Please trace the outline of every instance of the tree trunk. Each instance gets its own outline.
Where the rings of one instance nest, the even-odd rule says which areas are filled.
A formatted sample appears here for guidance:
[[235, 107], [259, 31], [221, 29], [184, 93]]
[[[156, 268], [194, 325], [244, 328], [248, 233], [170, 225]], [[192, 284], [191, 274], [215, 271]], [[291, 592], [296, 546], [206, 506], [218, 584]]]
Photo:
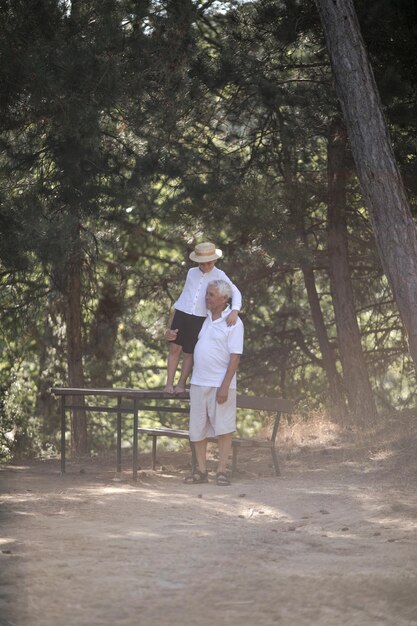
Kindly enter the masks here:
[[324, 367], [328, 381], [329, 389], [330, 411], [340, 417], [346, 416], [346, 411], [344, 397], [343, 385], [336, 367], [336, 358], [328, 337], [317, 291], [313, 268], [307, 263], [302, 263], [302, 270], [312, 317], [322, 357]]
[[[341, 379], [337, 371], [335, 354], [329, 341], [327, 332], [316, 287], [314, 271], [310, 263], [306, 259], [301, 265], [309, 304], [322, 358], [322, 362], [327, 378], [329, 387], [330, 409], [339, 417], [346, 415], [345, 398]], [[290, 210], [292, 221], [302, 240], [308, 252], [308, 242], [305, 230], [303, 204], [298, 198], [298, 183], [295, 174], [296, 168], [291, 150], [292, 142], [288, 135], [284, 121], [281, 116], [278, 116], [280, 124], [280, 137], [282, 145], [283, 168], [286, 202]]]
[[[66, 318], [67, 353], [68, 371], [68, 382], [70, 387], [81, 388], [85, 387], [84, 380], [84, 375], [82, 359], [82, 317], [81, 294], [81, 252], [75, 251], [68, 266], [69, 273], [67, 287]], [[86, 413], [83, 411], [73, 411], [72, 428], [73, 439], [72, 437], [74, 452], [78, 455], [88, 453], [87, 440], [87, 424]], [[71, 400], [78, 404], [82, 404], [80, 397], [76, 397]]]
[[119, 270], [109, 263], [104, 277], [100, 295], [91, 328], [90, 337], [90, 350], [91, 358], [89, 371], [92, 387], [107, 387], [112, 385], [111, 374], [111, 368], [117, 336], [119, 321], [125, 307], [126, 277]]
[[336, 88], [343, 112], [363, 194], [368, 207], [382, 264], [391, 286], [407, 334], [410, 353], [417, 371], [417, 234], [411, 214], [403, 183], [394, 156], [390, 139], [372, 69], [369, 62], [352, 0], [316, 0], [326, 38], [336, 84]]
[[338, 120], [334, 120], [331, 127], [328, 145], [328, 234], [329, 268], [331, 289], [344, 382], [351, 414], [365, 422], [373, 420], [376, 415], [376, 408], [373, 394], [362, 349], [360, 333], [354, 303], [354, 297], [349, 268], [346, 214], [346, 180], [345, 157], [347, 139], [344, 125]]
[[57, 301], [48, 299], [43, 326], [42, 330], [36, 338], [39, 349], [39, 361], [37, 383], [37, 389], [35, 409], [35, 415], [38, 416], [42, 423], [42, 434], [48, 439], [59, 427], [59, 416], [57, 400], [51, 395], [50, 390], [54, 385], [55, 381], [51, 364], [51, 349], [59, 351], [58, 344], [53, 332], [53, 326], [57, 324], [55, 307]]

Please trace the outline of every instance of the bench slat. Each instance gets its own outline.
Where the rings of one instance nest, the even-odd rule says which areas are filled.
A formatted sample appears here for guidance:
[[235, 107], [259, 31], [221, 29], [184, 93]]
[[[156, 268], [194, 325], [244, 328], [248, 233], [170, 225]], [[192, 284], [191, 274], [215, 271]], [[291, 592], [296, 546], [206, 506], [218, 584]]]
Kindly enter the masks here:
[[188, 438], [189, 434], [187, 430], [174, 429], [164, 428], [145, 428], [139, 427], [138, 432], [152, 436], [163, 436], [183, 438]]
[[279, 411], [285, 413], [291, 413], [294, 407], [294, 403], [288, 399], [269, 397], [259, 397], [239, 394], [237, 397], [237, 408], [245, 408], [257, 410], [274, 411]]
[[[189, 438], [189, 434], [187, 430], [164, 428], [150, 428], [140, 427], [138, 430], [139, 433], [154, 437], [163, 436], [175, 438]], [[263, 440], [234, 437], [232, 441], [233, 445], [252, 447], [261, 447], [270, 448], [275, 444], [270, 440]], [[218, 442], [218, 437], [209, 437], [206, 439], [210, 442]]]

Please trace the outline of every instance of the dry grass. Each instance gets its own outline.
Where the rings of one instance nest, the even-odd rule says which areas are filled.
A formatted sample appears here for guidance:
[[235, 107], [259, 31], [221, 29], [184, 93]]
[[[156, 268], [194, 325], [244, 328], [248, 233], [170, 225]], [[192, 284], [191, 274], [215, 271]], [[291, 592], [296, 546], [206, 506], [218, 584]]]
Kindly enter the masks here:
[[282, 447], [302, 447], [306, 445], [316, 446], [331, 445], [340, 437], [341, 431], [341, 427], [330, 419], [328, 415], [324, 410], [318, 409], [309, 413], [307, 417], [296, 414], [292, 416], [291, 420], [282, 422], [280, 426], [279, 435], [279, 445]]
[[417, 413], [412, 411], [400, 412], [380, 415], [377, 422], [364, 429], [351, 422], [341, 423], [334, 420], [323, 410], [314, 410], [306, 416], [294, 415], [291, 421], [283, 421], [280, 427], [277, 444], [281, 455], [287, 462], [301, 463], [311, 468], [330, 464], [353, 463], [369, 463], [375, 468], [384, 468], [388, 472], [415, 479], [417, 475]]
[[291, 420], [282, 422], [279, 431], [279, 443], [281, 447], [302, 447], [306, 445], [316, 447], [340, 445], [342, 443], [352, 443], [361, 448], [379, 449], [404, 447], [417, 439], [417, 412], [408, 411], [379, 415], [378, 421], [365, 428], [357, 425], [351, 421], [344, 423], [334, 420], [324, 409], [317, 409], [305, 415], [294, 414]]

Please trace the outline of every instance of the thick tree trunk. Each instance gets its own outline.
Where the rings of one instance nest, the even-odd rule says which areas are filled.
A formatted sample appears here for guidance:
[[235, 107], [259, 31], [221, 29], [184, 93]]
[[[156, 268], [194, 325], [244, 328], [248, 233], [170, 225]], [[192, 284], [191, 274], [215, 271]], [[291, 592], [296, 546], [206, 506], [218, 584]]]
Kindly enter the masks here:
[[107, 387], [113, 384], [111, 377], [111, 368], [117, 336], [119, 321], [124, 309], [125, 305], [126, 277], [121, 275], [112, 265], [108, 264], [94, 318], [92, 324], [90, 336], [90, 346], [91, 360], [89, 370], [92, 386], [97, 387]]
[[342, 107], [351, 146], [363, 192], [370, 214], [382, 264], [389, 281], [408, 336], [409, 350], [417, 371], [417, 233], [411, 214], [403, 183], [396, 163], [375, 80], [369, 62], [352, 0], [316, 0], [327, 42], [339, 99]]
[[355, 309], [348, 257], [348, 246], [346, 216], [346, 176], [345, 155], [347, 139], [344, 125], [338, 120], [334, 120], [331, 127], [328, 145], [328, 239], [330, 283], [337, 330], [340, 357], [342, 365], [344, 382], [351, 414], [365, 422], [376, 417], [376, 408], [373, 394], [362, 349], [360, 333]]
[[[85, 387], [84, 380], [84, 375], [82, 357], [82, 317], [81, 294], [81, 253], [75, 252], [68, 267], [69, 273], [67, 287], [66, 320], [67, 353], [68, 371], [68, 383], [70, 387], [81, 388]], [[88, 452], [87, 441], [87, 428], [86, 413], [83, 411], [74, 411], [72, 421], [73, 447], [76, 455], [85, 454]], [[72, 398], [75, 403], [81, 403], [79, 397]]]

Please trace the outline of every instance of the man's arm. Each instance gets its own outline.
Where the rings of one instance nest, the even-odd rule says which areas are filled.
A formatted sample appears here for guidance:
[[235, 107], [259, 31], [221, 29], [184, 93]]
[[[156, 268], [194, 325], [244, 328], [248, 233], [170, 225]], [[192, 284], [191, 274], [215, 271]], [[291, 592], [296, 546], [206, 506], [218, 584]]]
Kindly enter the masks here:
[[238, 368], [239, 363], [241, 355], [239, 354], [231, 354], [230, 357], [228, 367], [221, 385], [217, 390], [216, 399], [219, 404], [222, 404], [227, 401], [230, 384]]

